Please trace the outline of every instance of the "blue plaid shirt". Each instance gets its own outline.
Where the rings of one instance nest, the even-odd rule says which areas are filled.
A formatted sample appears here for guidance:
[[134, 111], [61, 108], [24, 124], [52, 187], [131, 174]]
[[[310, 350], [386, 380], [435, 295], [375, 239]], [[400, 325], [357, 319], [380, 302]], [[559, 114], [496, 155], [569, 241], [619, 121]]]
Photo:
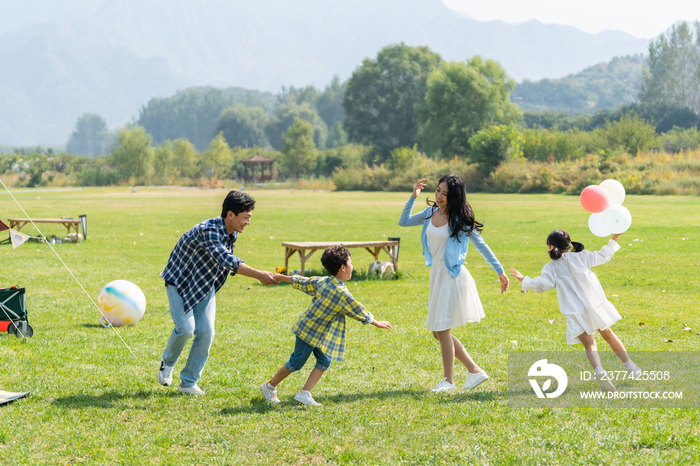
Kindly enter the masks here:
[[183, 306], [185, 315], [211, 291], [213, 286], [217, 292], [223, 285], [229, 274], [235, 275], [238, 268], [244, 261], [233, 254], [234, 244], [237, 238], [237, 232], [228, 234], [223, 217], [218, 217], [203, 221], [186, 232], [179, 240], [171, 253], [165, 269], [160, 275], [167, 283], [174, 285], [183, 300]]
[[306, 312], [302, 314], [292, 329], [293, 333], [312, 347], [318, 348], [331, 359], [338, 361], [343, 360], [345, 349], [346, 326], [345, 315], [367, 324], [371, 323], [375, 318], [366, 310], [363, 305], [355, 300], [343, 282], [336, 277], [306, 277], [293, 275], [293, 288], [300, 290], [313, 297], [312, 302]]

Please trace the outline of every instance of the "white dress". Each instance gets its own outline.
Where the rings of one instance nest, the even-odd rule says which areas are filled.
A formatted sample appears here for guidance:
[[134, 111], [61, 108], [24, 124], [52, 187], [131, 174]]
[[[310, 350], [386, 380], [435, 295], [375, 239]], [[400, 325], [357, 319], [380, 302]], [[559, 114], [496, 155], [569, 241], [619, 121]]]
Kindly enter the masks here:
[[435, 227], [430, 219], [426, 232], [429, 247], [433, 260], [430, 272], [430, 281], [428, 314], [425, 325], [430, 331], [441, 331], [461, 326], [468, 322], [478, 322], [485, 316], [474, 280], [466, 268], [462, 265], [458, 277], [452, 277], [444, 262], [444, 257], [449, 235], [449, 228], [447, 224], [441, 227]]
[[599, 251], [593, 252], [585, 250], [577, 253], [570, 252], [564, 253], [560, 259], [551, 261], [542, 268], [541, 276], [535, 278], [525, 277], [522, 283], [522, 291], [544, 292], [556, 288], [561, 313], [564, 315], [567, 324], [566, 337], [568, 344], [576, 344], [581, 342], [578, 336], [584, 333], [591, 335], [597, 331], [606, 329], [622, 318], [614, 306], [607, 299], [598, 278], [590, 269], [595, 266], [608, 262], [620, 248], [619, 244], [611, 239], [608, 244]]

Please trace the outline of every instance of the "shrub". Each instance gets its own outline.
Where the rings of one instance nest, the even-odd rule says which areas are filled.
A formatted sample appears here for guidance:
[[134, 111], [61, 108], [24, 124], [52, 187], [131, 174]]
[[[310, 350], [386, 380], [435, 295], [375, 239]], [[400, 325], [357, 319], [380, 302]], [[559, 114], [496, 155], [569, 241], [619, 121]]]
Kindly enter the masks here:
[[485, 174], [490, 174], [503, 162], [510, 160], [515, 160], [523, 155], [520, 149], [521, 139], [520, 134], [514, 126], [501, 126], [494, 125], [485, 128], [479, 131], [473, 136], [469, 140], [470, 151], [469, 156], [472, 161], [479, 164], [480, 170]]
[[577, 159], [583, 157], [584, 153], [583, 146], [573, 135], [581, 131], [573, 131], [561, 132], [555, 128], [551, 130], [543, 129], [530, 129], [523, 131], [521, 145], [523, 156], [527, 159], [533, 161], [561, 161]]
[[696, 127], [685, 129], [674, 127], [674, 128], [660, 136], [660, 145], [666, 152], [677, 153], [690, 150], [694, 150], [700, 147], [700, 133]]
[[635, 115], [627, 114], [617, 121], [613, 122], [607, 121], [605, 128], [605, 133], [607, 140], [607, 148], [621, 148], [625, 150], [629, 153], [635, 155], [642, 151], [652, 148], [656, 148], [658, 144], [655, 127], [642, 118]]

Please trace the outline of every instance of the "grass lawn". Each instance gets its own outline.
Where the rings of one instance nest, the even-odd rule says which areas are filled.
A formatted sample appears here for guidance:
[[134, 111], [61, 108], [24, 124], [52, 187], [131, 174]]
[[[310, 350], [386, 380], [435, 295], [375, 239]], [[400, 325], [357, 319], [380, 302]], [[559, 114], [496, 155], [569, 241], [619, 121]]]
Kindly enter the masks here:
[[[493, 378], [471, 392], [431, 395], [428, 390], [443, 378], [439, 347], [423, 325], [427, 311], [428, 275], [419, 249], [420, 228], [399, 228], [397, 220], [409, 193], [324, 192], [268, 190], [250, 191], [257, 203], [252, 222], [236, 243], [236, 253], [254, 268], [271, 269], [283, 265], [282, 241], [371, 240], [400, 235], [399, 280], [349, 281], [350, 290], [378, 319], [393, 322], [394, 331], [384, 331], [349, 320], [346, 361], [333, 364], [313, 393], [323, 407], [303, 408], [291, 400], [313, 365], [286, 379], [279, 387], [280, 406], [267, 405], [257, 388], [288, 359], [295, 340], [289, 330], [310, 299], [287, 285], [264, 287], [245, 277], [232, 277], [217, 295], [217, 333], [200, 386], [208, 392], [204, 397], [185, 397], [157, 384], [154, 373], [172, 327], [161, 272], [178, 237], [198, 221], [219, 215], [225, 190], [93, 188], [79, 191], [31, 191], [15, 194], [29, 215], [36, 218], [88, 215], [88, 241], [53, 246], [94, 299], [107, 281], [127, 279], [141, 286], [149, 302], [145, 317], [137, 326], [117, 329], [137, 360], [112, 330], [100, 328], [96, 309], [46, 244], [27, 243], [14, 251], [11, 245], [0, 245], [0, 286], [25, 285], [29, 320], [36, 334], [27, 341], [0, 335], [0, 390], [33, 392], [0, 410], [0, 464], [652, 464], [700, 463], [700, 417], [698, 409], [513, 409], [506, 400], [508, 351], [576, 350], [584, 358], [583, 348], [567, 346], [555, 292], [520, 294], [517, 281], [501, 296], [496, 275], [472, 247], [466, 264], [476, 281], [487, 317], [482, 322], [453, 330], [476, 360]], [[622, 248], [611, 262], [595, 270], [608, 296], [624, 318], [614, 328], [630, 351], [698, 351], [700, 347], [698, 304], [700, 293], [700, 199], [693, 197], [628, 196], [624, 204], [633, 213], [633, 228], [620, 239]], [[548, 259], [544, 242], [549, 231], [559, 227], [594, 251], [607, 242], [588, 233], [587, 215], [575, 197], [560, 195], [473, 195], [469, 196], [478, 219], [486, 223], [484, 237], [503, 265], [536, 277]], [[0, 219], [24, 216], [6, 192], [0, 195]], [[372, 257], [362, 249], [352, 249], [355, 267], [365, 271]], [[46, 235], [65, 235], [63, 227], [40, 225]], [[467, 370], [456, 367], [456, 383], [461, 387]], [[307, 267], [321, 270], [318, 252]], [[177, 385], [182, 358], [173, 374]]]

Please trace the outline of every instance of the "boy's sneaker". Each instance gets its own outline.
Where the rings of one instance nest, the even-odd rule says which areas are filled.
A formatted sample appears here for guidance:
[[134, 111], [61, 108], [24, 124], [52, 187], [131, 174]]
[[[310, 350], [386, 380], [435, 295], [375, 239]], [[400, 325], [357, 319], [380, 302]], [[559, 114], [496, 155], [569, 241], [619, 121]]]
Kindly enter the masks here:
[[204, 395], [205, 393], [202, 389], [195, 385], [188, 387], [183, 387], [181, 384], [178, 389], [178, 392], [182, 394], [193, 395]]
[[316, 402], [309, 391], [302, 390], [295, 395], [294, 400], [302, 404], [310, 406], [321, 406], [321, 404]]
[[467, 378], [463, 387], [465, 389], [472, 389], [476, 387], [485, 381], [489, 379], [489, 375], [483, 370], [476, 374], [470, 373], [469, 372]]
[[159, 371], [157, 373], [157, 379], [160, 384], [166, 386], [170, 386], [172, 382], [172, 376], [173, 366], [169, 366], [165, 365], [164, 361], [161, 357], [161, 362]]
[[272, 389], [268, 388], [268, 384], [269, 383], [265, 382], [259, 387], [266, 401], [276, 403], [280, 403], [280, 400], [278, 399], [276, 386]]
[[432, 389], [431, 388], [431, 392], [436, 393], [445, 391], [457, 388], [454, 384], [447, 381], [447, 378], [444, 378], [439, 384]]

